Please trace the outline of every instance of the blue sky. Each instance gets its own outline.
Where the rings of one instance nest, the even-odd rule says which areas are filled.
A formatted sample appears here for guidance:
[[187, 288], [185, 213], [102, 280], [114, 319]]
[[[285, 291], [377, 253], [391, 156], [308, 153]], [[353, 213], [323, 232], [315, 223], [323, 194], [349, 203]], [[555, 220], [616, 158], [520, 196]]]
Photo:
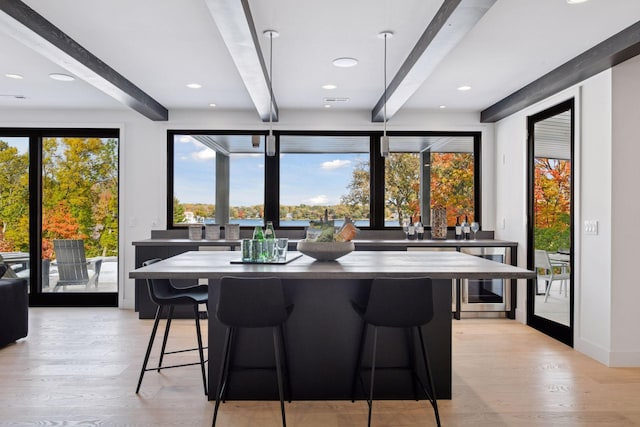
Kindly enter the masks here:
[[22, 154], [26, 153], [28, 150], [28, 145], [29, 141], [28, 137], [2, 137], [1, 139], [9, 144], [9, 145], [17, 148], [19, 153]]
[[[347, 187], [351, 179], [353, 169], [359, 161], [368, 161], [368, 154], [334, 153], [336, 154], [282, 154], [280, 164], [281, 204], [288, 205], [302, 204], [327, 205], [337, 204], [341, 196], [348, 192]], [[182, 203], [215, 203], [215, 153], [198, 142], [192, 140], [185, 142], [175, 142], [174, 147], [174, 193]], [[230, 206], [254, 205], [263, 203], [264, 161], [263, 155], [247, 155], [232, 155], [230, 171], [231, 186], [230, 191]]]

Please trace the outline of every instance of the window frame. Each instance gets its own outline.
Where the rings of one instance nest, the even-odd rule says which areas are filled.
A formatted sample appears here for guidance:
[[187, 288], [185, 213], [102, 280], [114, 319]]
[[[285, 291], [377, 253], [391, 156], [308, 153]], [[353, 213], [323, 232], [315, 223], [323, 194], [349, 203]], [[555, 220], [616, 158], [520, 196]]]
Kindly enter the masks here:
[[[264, 220], [273, 222], [275, 228], [280, 229], [279, 213], [280, 205], [280, 175], [279, 171], [280, 145], [280, 136], [362, 136], [369, 137], [370, 151], [370, 226], [361, 228], [368, 230], [386, 230], [401, 229], [400, 226], [384, 226], [385, 191], [385, 159], [380, 152], [380, 140], [383, 132], [373, 131], [331, 131], [309, 130], [284, 130], [282, 131], [273, 131], [276, 141], [276, 152], [274, 156], [265, 156]], [[267, 135], [267, 131], [261, 130], [217, 130], [169, 129], [167, 133], [167, 229], [186, 229], [186, 225], [173, 225], [174, 161], [174, 136], [179, 135], [220, 135], [224, 134], [245, 135]], [[481, 180], [482, 174], [481, 131], [388, 131], [387, 136], [455, 136], [472, 137], [474, 146], [474, 212], [476, 212], [476, 221], [482, 224], [481, 210]], [[306, 227], [288, 226], [285, 230], [302, 230]], [[430, 226], [425, 228], [430, 231]]]
[[[120, 202], [121, 188], [120, 174], [121, 170], [121, 137], [119, 128], [52, 128], [0, 127], [0, 140], [3, 136], [10, 137], [29, 137], [29, 246], [30, 260], [41, 260], [42, 246], [42, 162], [43, 158], [42, 147], [42, 139], [47, 138], [113, 138], [118, 140], [118, 210], [122, 206]], [[31, 262], [29, 302], [29, 307], [117, 307], [120, 285], [117, 292], [64, 292], [58, 293], [41, 291], [42, 279], [41, 262]], [[118, 235], [119, 247], [122, 234], [120, 229]], [[118, 252], [118, 264], [121, 265], [121, 254]]]

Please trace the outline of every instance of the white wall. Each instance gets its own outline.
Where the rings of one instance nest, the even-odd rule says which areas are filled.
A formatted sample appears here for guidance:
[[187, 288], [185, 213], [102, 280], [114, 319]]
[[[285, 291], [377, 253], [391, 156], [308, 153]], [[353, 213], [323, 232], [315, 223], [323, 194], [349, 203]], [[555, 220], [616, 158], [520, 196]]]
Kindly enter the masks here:
[[639, 128], [640, 120], [640, 55], [615, 67], [613, 71], [613, 119], [611, 201], [612, 209], [612, 251], [611, 255], [612, 275], [611, 300], [612, 304], [611, 329], [611, 364], [617, 366], [640, 366], [640, 334], [637, 329], [640, 324], [640, 311], [637, 304], [640, 299], [640, 289], [638, 275], [638, 255], [636, 242], [640, 241], [640, 228], [637, 223], [640, 216], [640, 199], [638, 195], [638, 186], [640, 182], [640, 169], [638, 165], [640, 158]]
[[[1, 110], [0, 127], [116, 127], [121, 129], [120, 152], [120, 251], [119, 279], [120, 287], [119, 305], [123, 308], [134, 308], [134, 281], [128, 278], [128, 272], [135, 268], [135, 252], [132, 242], [149, 238], [151, 229], [166, 229], [166, 163], [167, 129], [205, 130], [209, 129], [236, 130], [253, 130], [268, 129], [268, 124], [262, 123], [254, 111], [219, 112], [214, 110], [200, 111], [170, 111], [168, 122], [153, 122], [132, 111], [124, 109], [120, 111], [60, 110], [51, 111], [33, 110]], [[493, 124], [479, 124], [479, 115], [475, 113], [452, 113], [413, 111], [404, 111], [397, 114], [388, 123], [388, 131], [398, 130], [443, 131], [481, 131], [483, 144], [483, 174], [482, 215], [484, 229], [493, 230], [494, 207], [493, 156]], [[382, 130], [382, 123], [371, 123], [370, 111], [322, 110], [280, 110], [280, 122], [274, 124], [274, 129], [289, 130]]]
[[[519, 265], [526, 265], [526, 176], [527, 116], [535, 114], [572, 97], [576, 99], [575, 177], [574, 200], [575, 217], [574, 280], [575, 289], [574, 338], [574, 348], [606, 364], [611, 364], [611, 319], [613, 311], [611, 304], [612, 275], [611, 256], [611, 178], [612, 170], [611, 155], [612, 149], [611, 126], [611, 70], [607, 70], [541, 102], [506, 118], [496, 124], [496, 185], [497, 225], [496, 236], [502, 239], [518, 241], [521, 249], [519, 256]], [[526, 281], [519, 281], [517, 319], [526, 323]], [[599, 221], [599, 234], [595, 236], [583, 236], [581, 225], [584, 219]], [[501, 226], [504, 217], [505, 227]]]

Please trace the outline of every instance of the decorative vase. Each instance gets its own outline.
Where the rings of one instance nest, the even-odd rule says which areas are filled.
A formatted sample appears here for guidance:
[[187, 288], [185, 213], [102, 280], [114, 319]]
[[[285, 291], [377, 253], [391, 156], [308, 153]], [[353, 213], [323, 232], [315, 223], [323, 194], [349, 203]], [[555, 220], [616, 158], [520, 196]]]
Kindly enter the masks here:
[[432, 239], [437, 240], [445, 240], [447, 237], [447, 221], [446, 208], [441, 206], [434, 206], [431, 211], [431, 234]]

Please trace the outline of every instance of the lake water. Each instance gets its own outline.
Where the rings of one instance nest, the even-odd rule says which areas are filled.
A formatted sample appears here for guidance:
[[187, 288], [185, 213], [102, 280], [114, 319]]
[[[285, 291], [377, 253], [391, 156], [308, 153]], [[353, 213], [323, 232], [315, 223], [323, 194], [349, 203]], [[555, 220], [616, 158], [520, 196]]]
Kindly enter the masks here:
[[[243, 227], [254, 227], [258, 225], [264, 226], [264, 221], [260, 218], [256, 218], [254, 219], [239, 219], [231, 220], [230, 223], [239, 224]], [[309, 220], [280, 220], [280, 228], [291, 227], [305, 227], [309, 226]], [[353, 224], [357, 227], [369, 227], [370, 224], [368, 220], [356, 220]], [[399, 227], [397, 220], [396, 220], [385, 221], [385, 227]], [[344, 220], [335, 219], [334, 225], [340, 227], [344, 222]], [[213, 224], [215, 220], [209, 219], [205, 219], [205, 224]]]

